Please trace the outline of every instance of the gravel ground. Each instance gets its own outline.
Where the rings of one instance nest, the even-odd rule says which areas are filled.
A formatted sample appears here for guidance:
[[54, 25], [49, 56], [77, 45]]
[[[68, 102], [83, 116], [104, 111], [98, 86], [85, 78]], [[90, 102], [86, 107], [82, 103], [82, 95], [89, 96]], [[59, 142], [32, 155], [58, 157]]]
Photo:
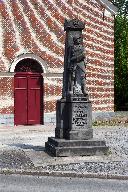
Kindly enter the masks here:
[[1, 168], [12, 169], [27, 169], [25, 168], [29, 169], [34, 168], [34, 164], [32, 162], [29, 157], [27, 157], [24, 151], [20, 150], [16, 151], [5, 151], [0, 154], [0, 168], [3, 169]]
[[108, 157], [107, 159], [107, 155], [105, 159], [116, 160], [124, 161], [125, 159], [127, 162], [128, 158], [128, 127], [122, 126], [106, 126], [102, 127], [95, 127], [94, 130], [94, 137], [98, 139], [102, 139], [106, 141], [106, 143], [110, 148], [109, 152], [110, 152]]
[[113, 161], [109, 162], [89, 162], [69, 164], [51, 165], [43, 167], [42, 168], [43, 171], [54, 172], [54, 171], [69, 172], [86, 174], [87, 173], [109, 174], [116, 175], [123, 175], [128, 176], [128, 162], [124, 161]]
[[44, 149], [44, 145], [47, 140], [48, 136], [54, 136], [54, 126], [47, 126], [43, 127], [38, 126], [32, 127], [22, 127], [16, 128], [12, 127], [8, 128], [0, 127], [0, 168], [18, 169], [22, 169], [26, 170], [29, 169], [33, 169], [39, 171], [46, 171], [50, 172], [55, 171], [62, 172], [85, 173], [100, 173], [120, 175], [128, 175], [128, 126], [121, 125], [119, 126], [112, 126], [94, 127], [93, 132], [94, 130], [94, 138], [105, 140], [107, 145], [110, 147], [109, 153], [107, 155], [99, 156], [90, 156], [76, 157], [78, 156], [72, 157], [52, 157], [45, 153]]
[[[106, 141], [106, 143], [110, 148], [108, 155], [99, 156], [83, 157], [79, 158], [80, 163], [74, 163], [60, 164], [52, 165], [42, 166], [42, 169], [50, 172], [53, 171], [57, 171], [68, 172], [66, 171], [77, 173], [95, 173], [106, 174], [123, 175], [127, 175], [128, 177], [128, 127], [124, 126], [105, 126], [101, 127], [94, 127], [93, 132], [94, 130], [94, 138], [101, 139]], [[66, 163], [66, 158], [65, 161]]]

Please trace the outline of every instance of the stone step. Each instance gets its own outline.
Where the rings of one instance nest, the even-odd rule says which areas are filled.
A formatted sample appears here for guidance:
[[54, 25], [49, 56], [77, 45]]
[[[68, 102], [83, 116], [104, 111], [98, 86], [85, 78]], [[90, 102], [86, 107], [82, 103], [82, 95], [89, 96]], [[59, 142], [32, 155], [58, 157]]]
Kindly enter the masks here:
[[56, 146], [52, 144], [54, 143], [46, 142], [45, 144], [46, 152], [47, 152], [52, 155], [57, 157], [72, 156], [84, 156], [97, 155], [101, 155], [106, 154], [109, 148], [105, 145], [101, 146], [76, 146], [68, 147], [70, 146], [66, 147], [68, 146], [62, 147], [56, 147]]
[[102, 146], [106, 145], [105, 142], [105, 141], [93, 139], [87, 140], [72, 140], [60, 139], [52, 137], [49, 137], [48, 140], [48, 142], [57, 147], [66, 147], [81, 146]]

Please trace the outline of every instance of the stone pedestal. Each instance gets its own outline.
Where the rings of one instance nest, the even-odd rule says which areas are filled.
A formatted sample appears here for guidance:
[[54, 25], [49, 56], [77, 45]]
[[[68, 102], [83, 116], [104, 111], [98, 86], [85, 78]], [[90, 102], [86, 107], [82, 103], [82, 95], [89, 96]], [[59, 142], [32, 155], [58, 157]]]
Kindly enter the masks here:
[[73, 96], [71, 97], [67, 97], [67, 99], [62, 99], [57, 101], [56, 108], [56, 121], [55, 138], [51, 137], [52, 138], [48, 138], [48, 142], [45, 143], [45, 145], [46, 151], [54, 156], [77, 156], [82, 155], [82, 156], [86, 155], [105, 154], [106, 154], [108, 148], [105, 143], [105, 141], [97, 140], [93, 139], [92, 118], [92, 114], [91, 103], [88, 99], [88, 97], [77, 96]]
[[71, 140], [78, 140], [83, 139], [81, 140], [90, 139], [93, 137], [92, 122], [92, 114], [91, 103], [88, 99], [88, 97], [78, 96], [79, 97], [74, 96], [70, 96], [65, 99], [60, 99], [62, 100], [57, 101], [56, 110], [56, 118], [57, 116], [56, 123], [55, 137], [58, 138], [63, 138]]

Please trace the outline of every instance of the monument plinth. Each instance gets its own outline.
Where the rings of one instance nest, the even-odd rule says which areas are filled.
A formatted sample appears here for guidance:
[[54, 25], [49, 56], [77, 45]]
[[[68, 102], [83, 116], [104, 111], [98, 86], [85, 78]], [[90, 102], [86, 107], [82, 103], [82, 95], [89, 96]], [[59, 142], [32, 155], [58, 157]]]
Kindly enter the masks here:
[[62, 98], [57, 101], [56, 108], [56, 121], [55, 138], [48, 138], [48, 140], [45, 144], [46, 151], [56, 156], [62, 156], [85, 155], [93, 155], [100, 152], [102, 153], [106, 153], [108, 149], [104, 141], [100, 141], [93, 139], [92, 118], [92, 109], [88, 94], [86, 90], [86, 70], [85, 53], [83, 43], [82, 31], [85, 27], [83, 22], [78, 20], [74, 19], [69, 21], [65, 20], [64, 28], [66, 32], [65, 51], [64, 63], [63, 84]]

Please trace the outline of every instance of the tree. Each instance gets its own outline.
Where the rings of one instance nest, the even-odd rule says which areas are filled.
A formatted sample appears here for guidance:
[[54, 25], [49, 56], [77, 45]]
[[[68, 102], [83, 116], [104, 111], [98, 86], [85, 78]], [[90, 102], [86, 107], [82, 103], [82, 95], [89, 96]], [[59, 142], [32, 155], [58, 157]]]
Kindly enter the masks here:
[[111, 1], [114, 5], [118, 7], [118, 13], [121, 15], [127, 15], [128, 17], [128, 0], [111, 0]]
[[119, 8], [118, 13], [115, 19], [115, 82], [114, 80], [115, 88], [115, 92], [114, 96], [115, 100], [115, 109], [118, 110], [128, 110], [128, 0], [113, 0], [112, 2]]
[[128, 110], [128, 20], [127, 18], [120, 15], [118, 15], [115, 20], [115, 100], [116, 110]]

